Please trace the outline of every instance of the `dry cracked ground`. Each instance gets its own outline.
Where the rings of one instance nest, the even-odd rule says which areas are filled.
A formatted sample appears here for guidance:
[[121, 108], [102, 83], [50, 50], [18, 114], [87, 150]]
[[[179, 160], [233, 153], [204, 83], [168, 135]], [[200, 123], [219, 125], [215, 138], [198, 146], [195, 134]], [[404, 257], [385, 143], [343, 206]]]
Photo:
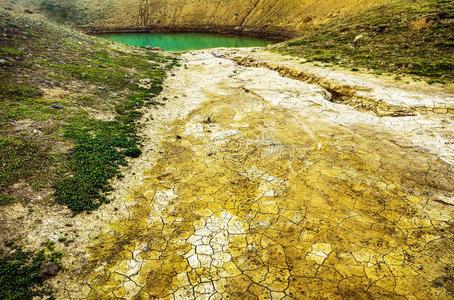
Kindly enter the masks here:
[[[54, 280], [58, 299], [449, 299], [454, 296], [452, 223], [454, 178], [452, 174], [454, 159], [453, 97], [436, 90], [398, 87], [350, 74], [332, 72], [329, 79], [322, 69], [297, 70], [298, 63], [288, 60], [279, 62], [275, 55], [259, 49], [201, 51], [181, 55], [182, 65], [167, 80], [162, 99], [167, 105], [148, 111], [143, 121], [143, 136], [146, 143], [144, 155], [132, 165], [121, 182], [116, 183], [117, 194], [115, 200], [91, 215], [74, 217], [79, 236], [64, 260], [66, 270]], [[304, 74], [313, 79], [304, 81], [295, 78]]]

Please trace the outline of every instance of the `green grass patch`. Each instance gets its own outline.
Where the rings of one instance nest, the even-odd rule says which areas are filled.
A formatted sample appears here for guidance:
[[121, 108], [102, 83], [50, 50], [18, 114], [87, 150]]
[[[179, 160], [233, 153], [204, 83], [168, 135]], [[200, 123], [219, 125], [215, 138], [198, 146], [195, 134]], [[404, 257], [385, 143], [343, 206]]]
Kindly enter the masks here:
[[2, 138], [0, 140], [0, 191], [5, 190], [11, 185], [22, 179], [25, 179], [43, 170], [48, 162], [48, 156], [47, 151], [40, 146], [36, 142], [19, 137]]
[[0, 299], [11, 300], [24, 300], [33, 299], [37, 297], [52, 298], [52, 293], [50, 289], [42, 285], [44, 279], [42, 275], [43, 264], [52, 262], [56, 265], [60, 266], [59, 262], [61, 258], [61, 253], [57, 252], [52, 245], [49, 245], [37, 252], [24, 251], [18, 247], [14, 247], [10, 254], [0, 257]]
[[126, 87], [129, 83], [129, 79], [126, 71], [115, 68], [116, 69], [108, 68], [92, 67], [89, 62], [81, 62], [62, 64], [54, 64], [50, 65], [54, 70], [58, 72], [57, 75], [60, 75], [60, 78], [64, 78], [68, 76], [73, 79], [85, 81], [89, 82], [96, 85], [110, 85], [116, 88]]
[[55, 186], [55, 194], [57, 201], [70, 207], [74, 212], [78, 212], [95, 209], [105, 202], [105, 198], [102, 193], [108, 190], [108, 180], [118, 173], [118, 168], [126, 163], [125, 158], [128, 153], [136, 152], [138, 148], [136, 140], [133, 135], [134, 127], [118, 121], [111, 121], [111, 122], [81, 118], [73, 121], [65, 130], [65, 137], [73, 140], [76, 145], [69, 154], [69, 160], [70, 168], [75, 174], [58, 182]]
[[41, 96], [42, 92], [38, 89], [34, 87], [29, 85], [12, 83], [3, 81], [4, 82], [0, 82], [0, 100], [5, 101], [20, 101], [31, 98], [35, 98]]
[[[153, 99], [160, 91], [165, 72], [157, 63], [166, 61], [162, 56], [151, 53], [147, 56], [135, 54], [126, 54], [119, 52], [109, 53], [98, 51], [88, 58], [89, 62], [84, 64], [76, 63], [56, 67], [62, 74], [98, 85], [106, 86], [111, 90], [118, 90], [127, 89], [130, 94], [115, 104], [114, 110], [116, 117], [114, 121], [109, 121], [90, 119], [84, 114], [80, 114], [71, 120], [64, 130], [63, 137], [70, 140], [76, 145], [68, 155], [69, 176], [65, 176], [54, 185], [56, 201], [67, 206], [75, 213], [94, 210], [107, 201], [105, 195], [110, 189], [109, 179], [119, 174], [119, 168], [127, 164], [126, 157], [137, 157], [141, 154], [139, 140], [136, 134], [136, 122], [142, 115], [139, 110], [143, 107], [156, 104]], [[137, 85], [138, 79], [149, 78], [153, 84], [153, 88], [149, 90], [142, 89]], [[93, 102], [93, 98], [85, 96], [77, 99], [82, 103], [89, 104]], [[134, 71], [130, 71], [130, 67], [134, 67]], [[171, 63], [168, 67], [173, 67]], [[51, 66], [55, 69], [55, 65]]]
[[5, 206], [13, 203], [17, 201], [18, 200], [14, 197], [10, 195], [4, 193], [0, 193], [0, 206]]
[[[4, 114], [6, 119], [11, 120], [31, 119], [35, 121], [45, 121], [51, 119], [60, 119], [64, 112], [52, 108], [52, 104], [56, 102], [55, 100], [50, 101], [43, 99], [28, 99], [25, 101], [12, 103], [8, 103], [8, 108], [4, 109]], [[60, 103], [63, 101], [57, 101]], [[1, 108], [4, 105], [0, 105]]]
[[57, 182], [55, 186], [55, 196], [57, 201], [70, 207], [76, 213], [97, 209], [101, 204], [106, 202], [105, 192], [110, 190], [109, 179], [119, 174], [119, 168], [126, 164], [126, 157], [138, 157], [141, 153], [139, 146], [139, 140], [136, 134], [136, 121], [141, 117], [140, 108], [153, 103], [152, 97], [161, 90], [159, 86], [151, 93], [143, 90], [129, 97], [123, 102], [118, 105], [116, 109], [118, 116], [115, 121], [108, 121], [88, 119], [82, 116], [73, 120], [65, 129], [64, 136], [72, 140], [76, 145], [69, 154], [68, 158], [71, 170], [73, 174]]
[[8, 56], [21, 56], [23, 54], [21, 50], [11, 47], [0, 47], [0, 55], [1, 57]]

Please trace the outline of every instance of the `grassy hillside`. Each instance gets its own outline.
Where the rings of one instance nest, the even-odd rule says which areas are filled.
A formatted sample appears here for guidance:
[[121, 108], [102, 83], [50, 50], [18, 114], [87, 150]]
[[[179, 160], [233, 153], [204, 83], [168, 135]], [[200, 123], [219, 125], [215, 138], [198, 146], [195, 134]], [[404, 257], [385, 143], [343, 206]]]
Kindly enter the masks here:
[[304, 33], [302, 37], [293, 40], [279, 46], [277, 50], [281, 52], [303, 57], [310, 61], [317, 61], [351, 67], [354, 71], [358, 68], [367, 68], [377, 73], [386, 72], [426, 77], [429, 82], [454, 82], [454, 2], [447, 0], [425, 0], [413, 1], [403, 0], [390, 3], [344, 18], [336, 18], [318, 27]]
[[139, 109], [144, 106], [157, 105], [152, 98], [160, 92], [162, 80], [171, 63], [162, 54], [145, 50], [122, 48], [51, 24], [22, 17], [18, 18], [4, 11], [0, 15], [0, 134], [0, 204], [7, 205], [16, 201], [35, 201], [40, 198], [44, 201], [57, 201], [68, 206], [75, 212], [95, 209], [106, 200], [103, 193], [109, 189], [108, 180], [117, 174], [120, 166], [126, 164], [126, 157], [137, 157], [140, 153], [140, 142], [136, 135], [136, 122], [141, 115]]
[[[7, 220], [11, 203], [20, 202], [31, 211], [34, 204], [53, 205], [57, 202], [67, 206], [75, 213], [92, 210], [106, 201], [105, 194], [110, 188], [108, 180], [119, 174], [119, 168], [127, 163], [127, 157], [137, 157], [140, 153], [140, 141], [136, 133], [136, 123], [141, 116], [140, 108], [159, 104], [152, 98], [160, 92], [162, 82], [167, 71], [176, 62], [162, 54], [142, 49], [134, 49], [111, 44], [50, 23], [12, 15], [9, 11], [0, 10], [0, 213], [2, 220]], [[52, 245], [43, 241], [42, 248], [35, 251], [23, 250], [20, 241], [7, 241], [6, 228], [0, 227], [0, 299], [31, 299], [36, 296], [49, 297], [51, 292], [43, 283], [48, 277], [52, 277], [58, 271], [60, 254]]]

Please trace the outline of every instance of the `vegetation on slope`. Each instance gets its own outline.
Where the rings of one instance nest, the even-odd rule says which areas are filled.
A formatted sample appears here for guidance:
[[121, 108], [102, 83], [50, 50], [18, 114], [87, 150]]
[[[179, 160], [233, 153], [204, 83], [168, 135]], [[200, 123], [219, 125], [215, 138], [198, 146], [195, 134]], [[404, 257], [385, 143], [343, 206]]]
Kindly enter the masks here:
[[290, 41], [276, 49], [281, 52], [304, 57], [309, 61], [317, 61], [350, 67], [356, 71], [358, 67], [370, 69], [378, 73], [385, 72], [421, 76], [426, 78], [431, 82], [454, 82], [454, 25], [454, 2], [447, 0], [427, 0], [415, 1], [403, 0], [390, 3], [344, 18], [336, 18], [322, 25], [307, 32], [301, 37]]
[[54, 20], [65, 23], [69, 23], [75, 25], [86, 25], [96, 20], [104, 19], [111, 9], [111, 1], [109, 0], [99, 1], [97, 4], [92, 1], [87, 2], [78, 0], [31, 0], [49, 17]]
[[53, 243], [47, 242], [42, 249], [36, 252], [25, 251], [14, 245], [10, 245], [10, 253], [0, 257], [0, 288], [0, 299], [11, 300], [21, 300], [32, 299], [35, 297], [44, 297], [51, 298], [52, 294], [52, 290], [47, 286], [42, 284], [46, 279], [55, 275], [61, 267], [60, 264], [61, 253], [55, 250]]
[[88, 20], [88, 13], [87, 8], [83, 7], [79, 1], [71, 0], [62, 1], [52, 0], [43, 0], [40, 4], [42, 10], [48, 13], [48, 15], [55, 19], [59, 21], [68, 21], [75, 24], [82, 24]]
[[[134, 49], [92, 38], [66, 28], [49, 23], [13, 15], [9, 12], [0, 10], [0, 210], [6, 215], [9, 211], [9, 205], [19, 201], [26, 205], [38, 202], [43, 205], [52, 204], [53, 200], [66, 205], [75, 213], [96, 209], [106, 201], [105, 193], [110, 189], [109, 179], [119, 175], [119, 168], [127, 163], [127, 158], [140, 156], [140, 140], [137, 134], [136, 124], [141, 115], [141, 108], [159, 104], [153, 99], [161, 90], [161, 85], [167, 71], [176, 62], [162, 54], [144, 49]], [[61, 254], [55, 251], [52, 244], [48, 244], [41, 250], [33, 252], [21, 248], [6, 240], [6, 228], [0, 228], [4, 245], [0, 245], [0, 299], [28, 299], [52, 296], [43, 281], [54, 275]]]
[[[78, 212], [95, 209], [106, 200], [104, 193], [109, 190], [109, 179], [118, 174], [119, 168], [126, 163], [126, 157], [135, 157], [140, 154], [139, 139], [136, 134], [136, 122], [141, 117], [140, 108], [156, 104], [152, 98], [161, 91], [161, 84], [167, 70], [173, 63], [159, 53], [117, 46], [54, 25], [25, 18], [17, 18], [6, 12], [1, 12], [0, 21], [0, 95], [0, 204], [9, 204], [17, 200], [30, 201], [43, 191], [55, 189], [55, 200]], [[141, 81], [146, 81], [148, 86], [140, 85]], [[24, 194], [25, 189], [32, 192]]]

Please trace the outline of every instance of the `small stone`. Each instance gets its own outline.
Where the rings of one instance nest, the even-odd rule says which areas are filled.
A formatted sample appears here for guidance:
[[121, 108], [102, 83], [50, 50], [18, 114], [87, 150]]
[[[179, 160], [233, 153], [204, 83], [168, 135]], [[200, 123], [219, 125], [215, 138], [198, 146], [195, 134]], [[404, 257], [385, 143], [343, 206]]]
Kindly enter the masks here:
[[52, 106], [52, 108], [60, 110], [64, 108], [65, 107], [61, 104], [59, 103], [56, 103], [52, 104], [51, 108]]
[[354, 40], [353, 43], [356, 43], [361, 40], [364, 39], [364, 35], [362, 34], [358, 35], [357, 35]]
[[0, 65], [3, 65], [7, 63], [6, 59], [0, 59]]
[[59, 268], [56, 264], [51, 262], [48, 262], [43, 265], [39, 274], [39, 278], [42, 280], [46, 280], [53, 277], [58, 273], [59, 269]]

